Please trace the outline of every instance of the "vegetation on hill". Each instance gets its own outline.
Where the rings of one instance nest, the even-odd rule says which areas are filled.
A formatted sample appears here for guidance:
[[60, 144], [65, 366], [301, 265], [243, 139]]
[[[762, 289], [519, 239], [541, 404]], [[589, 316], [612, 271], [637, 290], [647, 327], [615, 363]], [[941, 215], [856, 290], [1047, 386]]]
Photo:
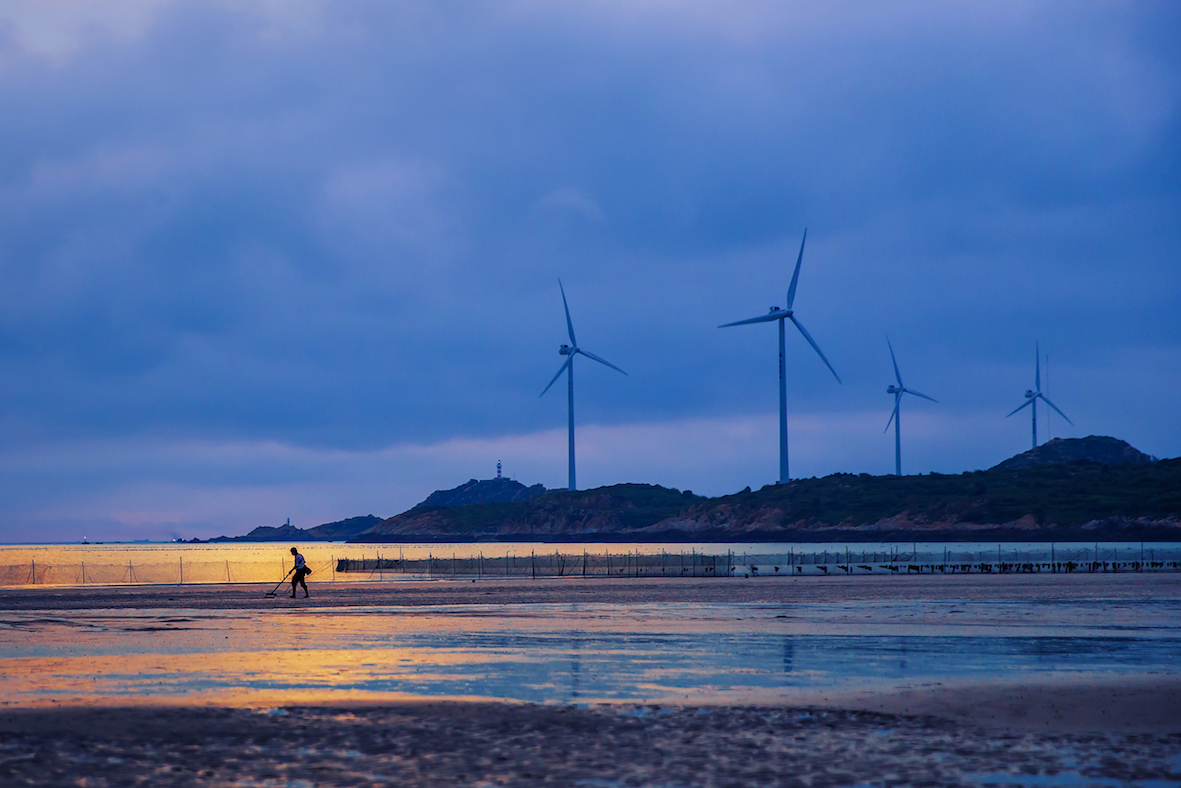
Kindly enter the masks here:
[[1181, 514], [1181, 460], [1169, 460], [1147, 465], [1104, 465], [1086, 462], [1038, 466], [1016, 470], [991, 469], [954, 475], [884, 476], [838, 474], [818, 479], [807, 479], [715, 499], [687, 511], [678, 519], [685, 523], [720, 516], [730, 525], [748, 525], [761, 519], [769, 525], [809, 527], [864, 527], [902, 518], [911, 525], [949, 528], [958, 524], [1005, 525], [1031, 517], [1035, 525], [1078, 526], [1109, 518], [1177, 519]]
[[553, 491], [519, 502], [448, 507], [418, 507], [383, 522], [352, 540], [370, 542], [441, 538], [472, 539], [488, 538], [589, 537], [633, 532], [678, 513], [690, 505], [708, 500], [689, 492], [642, 484], [623, 484], [584, 491]]
[[465, 483], [449, 490], [437, 490], [415, 507], [442, 507], [464, 505], [478, 503], [506, 503], [525, 500], [546, 492], [546, 488], [539, 483], [528, 487], [512, 479], [504, 478], [483, 480], [472, 479]]

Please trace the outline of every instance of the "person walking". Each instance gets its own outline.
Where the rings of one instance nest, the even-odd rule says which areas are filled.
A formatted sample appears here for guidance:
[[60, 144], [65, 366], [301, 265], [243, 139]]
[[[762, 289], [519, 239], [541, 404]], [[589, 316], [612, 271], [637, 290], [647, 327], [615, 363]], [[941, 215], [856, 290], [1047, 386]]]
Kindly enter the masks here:
[[305, 577], [311, 574], [311, 570], [307, 567], [305, 559], [298, 551], [297, 547], [292, 547], [290, 551], [294, 558], [294, 562], [293, 573], [291, 581], [291, 598], [295, 598], [297, 585], [302, 586], [305, 598], [309, 597], [308, 588], [305, 581]]

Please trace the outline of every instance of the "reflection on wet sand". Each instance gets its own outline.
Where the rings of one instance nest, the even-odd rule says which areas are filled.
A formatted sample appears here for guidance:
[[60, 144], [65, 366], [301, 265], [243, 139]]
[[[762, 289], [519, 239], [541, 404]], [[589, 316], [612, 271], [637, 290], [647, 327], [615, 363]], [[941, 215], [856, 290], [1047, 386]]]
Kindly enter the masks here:
[[1177, 785], [1181, 694], [1181, 576], [942, 577], [904, 577], [711, 581], [526, 581], [316, 585], [311, 600], [264, 600], [259, 586], [0, 590], [0, 782], [6, 785], [596, 785]]
[[177, 702], [240, 706], [280, 702], [388, 700], [416, 697], [483, 698], [552, 703], [611, 701], [782, 704], [836, 691], [888, 689], [926, 684], [1069, 676], [1176, 674], [1181, 661], [1181, 609], [1177, 600], [1121, 600], [1103, 603], [930, 601], [788, 604], [629, 604], [457, 605], [431, 608], [363, 607], [263, 611], [153, 610], [8, 611], [0, 614], [0, 695], [8, 705]]

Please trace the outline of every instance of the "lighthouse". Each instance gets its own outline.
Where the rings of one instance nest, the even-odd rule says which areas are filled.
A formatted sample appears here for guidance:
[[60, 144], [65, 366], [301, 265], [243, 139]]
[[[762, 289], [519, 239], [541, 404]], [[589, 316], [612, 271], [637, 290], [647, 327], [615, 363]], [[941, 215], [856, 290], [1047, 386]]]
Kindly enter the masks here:
[[500, 460], [498, 460], [496, 466], [496, 478], [501, 480], [502, 476], [502, 464]]

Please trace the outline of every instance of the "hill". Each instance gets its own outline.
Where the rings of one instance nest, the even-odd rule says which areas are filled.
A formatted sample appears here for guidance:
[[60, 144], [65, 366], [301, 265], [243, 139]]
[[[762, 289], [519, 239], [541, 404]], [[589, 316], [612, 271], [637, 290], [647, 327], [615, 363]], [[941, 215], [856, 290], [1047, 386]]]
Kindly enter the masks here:
[[514, 480], [505, 477], [485, 480], [472, 479], [465, 483], [449, 490], [439, 490], [432, 493], [422, 502], [415, 507], [446, 507], [479, 503], [507, 503], [526, 500], [547, 491], [541, 483], [528, 487]]
[[1181, 458], [1148, 463], [1105, 464], [1083, 460], [1018, 468], [1000, 467], [955, 475], [883, 476], [837, 474], [710, 499], [657, 486], [628, 484], [577, 492], [553, 491], [519, 502], [417, 508], [382, 522], [350, 540], [368, 542], [472, 540], [515, 541], [839, 541], [1181, 540]]
[[384, 521], [350, 540], [356, 542], [381, 542], [447, 540], [580, 540], [613, 539], [622, 534], [632, 533], [676, 514], [689, 505], [708, 500], [690, 493], [644, 484], [623, 484], [586, 491], [553, 491], [516, 502], [451, 506], [420, 506]]
[[279, 527], [258, 526], [245, 535], [233, 537], [223, 536], [208, 540], [212, 542], [289, 542], [346, 541], [381, 522], [382, 518], [371, 515], [365, 515], [320, 525], [305, 530], [288, 524]]
[[956, 475], [882, 476], [838, 474], [820, 479], [807, 479], [711, 500], [643, 530], [654, 535], [672, 532], [701, 539], [873, 540], [880, 541], [929, 539], [943, 541], [1058, 539], [1181, 539], [1181, 459], [1147, 464], [1106, 465], [1084, 461], [1008, 470], [999, 468]]
[[1026, 452], [1017, 455], [995, 466], [999, 470], [1013, 470], [1048, 464], [1062, 464], [1076, 462], [1094, 462], [1102, 465], [1147, 464], [1154, 462], [1155, 458], [1140, 452], [1124, 441], [1104, 436], [1090, 436], [1080, 439], [1053, 439]]

